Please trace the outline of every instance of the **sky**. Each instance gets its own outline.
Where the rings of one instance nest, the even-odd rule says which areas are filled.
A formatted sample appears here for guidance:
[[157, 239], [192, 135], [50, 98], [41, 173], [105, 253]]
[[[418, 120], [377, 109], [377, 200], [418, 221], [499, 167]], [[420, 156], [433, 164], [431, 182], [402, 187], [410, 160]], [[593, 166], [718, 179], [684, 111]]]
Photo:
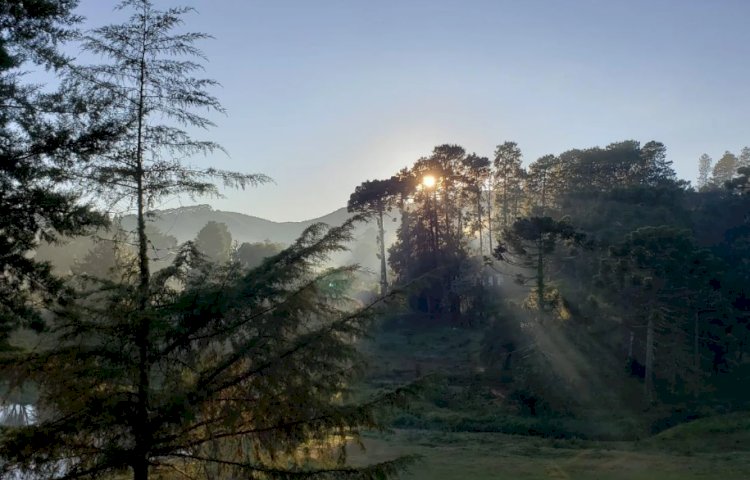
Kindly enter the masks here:
[[[467, 151], [491, 157], [496, 146], [508, 140], [518, 142], [527, 164], [544, 155], [631, 139], [664, 142], [679, 177], [695, 181], [698, 157], [705, 152], [717, 160], [726, 149], [738, 153], [750, 140], [750, 1], [744, 0], [556, 0], [297, 0], [153, 0], [159, 9], [182, 4], [197, 9], [185, 17], [187, 30], [204, 32], [216, 37], [199, 45], [208, 58], [205, 75], [222, 84], [215, 92], [228, 112], [214, 117], [217, 127], [198, 136], [221, 143], [230, 154], [193, 159], [194, 164], [268, 175], [276, 182], [243, 191], [225, 191], [225, 198], [197, 200], [223, 210], [234, 211], [278, 221], [296, 221], [321, 216], [345, 205], [352, 190], [364, 180], [387, 178], [443, 143], [461, 144]], [[118, 22], [111, 0], [81, 0], [78, 12], [86, 17], [85, 28]], [[191, 199], [172, 200], [162, 207], [195, 204]]]

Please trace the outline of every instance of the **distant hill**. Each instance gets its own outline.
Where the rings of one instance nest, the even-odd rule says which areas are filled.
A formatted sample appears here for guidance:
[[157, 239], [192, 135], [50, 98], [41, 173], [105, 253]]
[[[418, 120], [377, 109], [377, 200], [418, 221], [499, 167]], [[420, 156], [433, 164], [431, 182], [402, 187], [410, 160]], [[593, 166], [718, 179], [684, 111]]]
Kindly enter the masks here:
[[[351, 216], [344, 207], [321, 217], [298, 222], [277, 222], [241, 213], [216, 210], [206, 204], [155, 211], [148, 222], [164, 234], [174, 236], [180, 243], [194, 239], [207, 222], [214, 221], [226, 224], [236, 244], [268, 241], [288, 245], [297, 239], [304, 229], [313, 224], [321, 222], [333, 226], [341, 225]], [[350, 264], [355, 263], [373, 272], [378, 272], [380, 267], [377, 255], [377, 233], [375, 221], [356, 225], [354, 233], [354, 241], [347, 245], [349, 251], [337, 253], [330, 260], [335, 265]], [[76, 262], [81, 260], [94, 245], [95, 234], [67, 240], [60, 244], [43, 244], [37, 250], [36, 255], [38, 259], [51, 262], [59, 274], [66, 274]], [[389, 221], [386, 224], [386, 245], [390, 245], [395, 240], [398, 223]], [[136, 219], [131, 215], [122, 218], [122, 225], [126, 230], [135, 231]]]
[[[207, 204], [197, 205], [157, 211], [153, 212], [153, 216], [150, 222], [162, 232], [175, 237], [181, 242], [194, 239], [200, 230], [209, 220], [226, 224], [233, 238], [237, 243], [270, 241], [287, 245], [295, 241], [306, 228], [315, 223], [321, 222], [331, 226], [341, 225], [352, 216], [345, 208], [341, 208], [321, 217], [297, 222], [277, 222], [241, 213], [216, 210]], [[355, 226], [354, 241], [348, 245], [349, 251], [337, 254], [331, 259], [334, 264], [345, 264], [356, 263], [374, 272], [380, 271], [379, 261], [377, 257], [376, 225], [375, 220]], [[390, 245], [396, 239], [397, 222], [386, 222], [386, 245]], [[135, 216], [128, 216], [123, 219], [123, 226], [129, 230], [135, 230]]]
[[[253, 216], [240, 213], [215, 210], [209, 205], [198, 205], [165, 210], [155, 211], [151, 223], [164, 233], [175, 236], [180, 242], [194, 239], [201, 228], [209, 221], [214, 221], [226, 224], [230, 231], [234, 240], [240, 243], [247, 242], [261, 242], [265, 240], [278, 243], [289, 244], [295, 240], [307, 227], [315, 223], [322, 222], [332, 226], [338, 226], [345, 222], [351, 216], [344, 207], [322, 217], [298, 222], [276, 222]], [[131, 215], [123, 218], [123, 226], [127, 229], [135, 229], [135, 217]], [[368, 226], [364, 225], [357, 228], [357, 233], [367, 230]]]

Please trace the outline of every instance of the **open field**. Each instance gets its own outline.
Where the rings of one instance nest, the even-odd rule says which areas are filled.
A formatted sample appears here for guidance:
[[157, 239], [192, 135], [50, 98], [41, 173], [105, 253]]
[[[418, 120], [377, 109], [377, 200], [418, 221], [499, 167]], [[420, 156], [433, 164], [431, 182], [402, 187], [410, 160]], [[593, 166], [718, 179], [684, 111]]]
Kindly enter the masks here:
[[[402, 478], [406, 480], [495, 480], [570, 479], [613, 480], [682, 480], [701, 479], [744, 480], [750, 477], [750, 450], [700, 452], [685, 449], [680, 450], [681, 445], [672, 440], [677, 449], [658, 449], [650, 442], [587, 442], [576, 440], [558, 440], [491, 433], [451, 433], [410, 430], [398, 430], [389, 435], [366, 437], [366, 453], [352, 452], [353, 461], [380, 461], [400, 455], [417, 454], [423, 458]], [[741, 448], [750, 449], [747, 443]]]

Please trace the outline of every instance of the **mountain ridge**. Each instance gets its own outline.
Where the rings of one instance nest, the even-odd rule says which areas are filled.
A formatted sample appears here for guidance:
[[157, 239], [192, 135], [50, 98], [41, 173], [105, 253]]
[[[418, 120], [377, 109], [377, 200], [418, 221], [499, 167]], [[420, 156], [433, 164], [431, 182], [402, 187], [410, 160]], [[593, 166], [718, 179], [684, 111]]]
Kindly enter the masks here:
[[[234, 240], [240, 243], [269, 241], [286, 244], [290, 244], [297, 239], [304, 229], [315, 223], [325, 223], [331, 226], [338, 226], [350, 218], [353, 214], [348, 213], [345, 207], [340, 208], [320, 217], [314, 218], [308, 220], [279, 222], [243, 213], [215, 209], [207, 204], [198, 204], [190, 206], [180, 207], [149, 212], [149, 223], [153, 225], [166, 234], [173, 235], [181, 242], [194, 239], [200, 229], [209, 221], [214, 221], [226, 224], [230, 231]], [[135, 218], [132, 214], [122, 218], [122, 225], [127, 229], [135, 228]], [[366, 223], [355, 228], [355, 237], [359, 230], [367, 230]]]

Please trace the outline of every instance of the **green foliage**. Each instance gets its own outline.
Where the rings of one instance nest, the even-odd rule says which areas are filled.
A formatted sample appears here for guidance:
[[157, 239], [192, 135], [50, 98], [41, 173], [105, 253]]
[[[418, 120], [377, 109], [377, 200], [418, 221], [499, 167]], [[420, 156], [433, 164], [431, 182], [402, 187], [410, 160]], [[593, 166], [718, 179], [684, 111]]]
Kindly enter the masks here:
[[6, 0], [0, 7], [0, 29], [3, 33], [3, 39], [0, 43], [0, 71], [7, 71], [29, 61], [50, 67], [58, 66], [65, 60], [57, 49], [60, 44], [74, 37], [76, 32], [73, 28], [81, 19], [72, 13], [78, 2], [77, 0]]
[[225, 263], [230, 259], [232, 244], [232, 236], [226, 224], [213, 221], [209, 221], [198, 233], [195, 240], [195, 246], [208, 260], [214, 263]]
[[525, 174], [521, 164], [522, 156], [520, 149], [515, 142], [506, 142], [496, 148], [493, 164], [495, 169], [494, 176], [494, 187], [497, 197], [496, 199], [500, 206], [500, 211], [498, 217], [500, 229], [508, 227], [520, 213], [519, 209], [523, 202], [522, 191]]
[[697, 186], [699, 190], [706, 188], [709, 184], [712, 167], [712, 160], [710, 156], [704, 153], [699, 159], [699, 163], [698, 168], [699, 172], [697, 182]]
[[135, 192], [143, 196], [143, 207], [148, 208], [164, 197], [182, 194], [195, 195], [219, 195], [214, 179], [228, 186], [242, 187], [268, 181], [266, 176], [222, 171], [214, 168], [200, 169], [183, 166], [183, 160], [197, 154], [209, 154], [222, 150], [219, 145], [210, 141], [193, 139], [184, 127], [204, 129], [214, 126], [211, 121], [194, 110], [223, 112], [221, 105], [209, 90], [216, 86], [216, 81], [191, 76], [203, 68], [195, 59], [204, 57], [194, 43], [211, 37], [200, 32], [177, 33], [191, 9], [180, 6], [159, 12], [150, 0], [124, 0], [117, 8], [131, 11], [132, 15], [125, 24], [100, 27], [83, 38], [83, 51], [106, 58], [110, 63], [74, 68], [64, 88], [82, 93], [88, 99], [84, 109], [97, 113], [91, 121], [117, 124], [120, 130], [117, 144], [79, 175], [92, 181], [91, 186], [98, 195], [115, 203], [125, 202], [128, 206]]
[[83, 277], [90, 277], [101, 280], [112, 281], [132, 281], [135, 263], [135, 251], [116, 239], [102, 239], [95, 242], [93, 247], [84, 257], [72, 265], [71, 272], [74, 276]]
[[84, 130], [71, 123], [63, 111], [71, 96], [68, 92], [59, 95], [41, 94], [40, 87], [23, 84], [23, 69], [32, 64], [48, 68], [61, 67], [64, 58], [56, 51], [59, 44], [72, 37], [78, 18], [71, 12], [77, 1], [56, 2], [37, 0], [33, 1], [5, 1], [0, 6], [0, 157], [0, 268], [3, 273], [0, 277], [0, 349], [6, 348], [7, 334], [20, 323], [39, 329], [44, 326], [38, 308], [52, 305], [64, 291], [63, 286], [53, 275], [49, 264], [33, 260], [32, 255], [40, 240], [54, 242], [65, 236], [80, 234], [91, 228], [105, 224], [107, 219], [93, 212], [65, 182], [68, 165], [85, 162], [107, 145], [108, 132], [104, 130]]
[[727, 150], [722, 157], [717, 161], [713, 168], [712, 173], [711, 183], [717, 187], [721, 187], [727, 182], [731, 181], [740, 165], [736, 156]]
[[255, 268], [260, 266], [265, 259], [274, 256], [279, 253], [284, 249], [283, 245], [267, 241], [253, 243], [243, 242], [233, 253], [233, 259], [241, 264], [245, 268]]
[[[222, 110], [208, 91], [216, 82], [189, 76], [202, 67], [190, 57], [203, 57], [193, 44], [205, 34], [177, 33], [187, 7], [158, 11], [149, 0], [124, 0], [119, 7], [134, 12], [126, 23], [99, 28], [84, 38], [84, 48], [111, 61], [105, 65], [72, 68], [65, 89], [85, 96], [86, 101], [75, 105], [80, 124], [115, 127], [116, 136], [94, 163], [73, 165], [64, 178], [85, 178], [102, 200], [136, 208], [134, 275], [108, 275], [107, 262], [117, 264], [117, 254], [103, 247], [77, 266], [90, 271], [96, 262], [99, 288], [80, 291], [50, 313], [50, 341], [36, 349], [8, 352], [0, 361], [3, 378], [12, 379], [11, 386], [34, 385], [38, 391], [38, 422], [2, 431], [3, 472], [72, 478], [120, 475], [129, 471], [139, 480], [173, 471], [189, 476], [288, 478], [308, 477], [373, 479], [392, 476], [410, 460], [405, 458], [357, 468], [345, 465], [345, 442], [356, 438], [360, 428], [377, 428], [375, 408], [401, 404], [413, 391], [409, 388], [386, 392], [361, 405], [348, 399], [347, 384], [363, 368], [354, 343], [364, 334], [375, 304], [361, 310], [339, 288], [329, 289], [330, 279], [352, 274], [354, 266], [322, 271], [320, 264], [350, 240], [354, 220], [331, 230], [320, 224], [308, 228], [297, 242], [248, 271], [233, 263], [209, 264], [193, 242], [178, 248], [170, 266], [152, 274], [149, 252], [158, 250], [148, 236], [159, 237], [147, 227], [148, 209], [164, 196], [218, 193], [214, 178], [239, 188], [268, 180], [265, 176], [185, 167], [182, 162], [188, 156], [220, 149], [214, 142], [193, 140], [187, 130], [211, 126], [211, 121], [194, 113], [194, 109]], [[212, 237], [208, 231], [197, 243], [216, 248], [213, 260], [224, 261], [231, 243], [217, 224]]]
[[[363, 428], [377, 428], [376, 407], [399, 405], [411, 394], [409, 388], [381, 394], [365, 403], [353, 403], [347, 398], [347, 386], [362, 367], [354, 342], [365, 333], [376, 304], [357, 310], [352, 301], [327, 287], [332, 279], [352, 272], [349, 268], [320, 271], [317, 265], [351, 238], [352, 222], [330, 229], [318, 224], [308, 228], [299, 240], [254, 269], [208, 268], [191, 243], [182, 247], [173, 265], [152, 277], [146, 310], [139, 308], [137, 285], [115, 284], [103, 292], [105, 299], [94, 302], [81, 299], [60, 312], [53, 331], [59, 342], [51, 349], [3, 357], [3, 372], [39, 386], [39, 423], [7, 431], [1, 441], [7, 468], [17, 468], [43, 475], [70, 457], [77, 461], [67, 466], [67, 476], [93, 476], [124, 471], [145, 448], [151, 472], [167, 472], [174, 468], [193, 470], [203, 464], [220, 476], [265, 475], [269, 478], [328, 475], [332, 478], [377, 478], [392, 474], [401, 461], [355, 469], [343, 465], [345, 443]], [[138, 318], [149, 318], [147, 381], [149, 438], [145, 447], [139, 436], [140, 357], [136, 354], [141, 344]]]
[[[699, 389], [703, 382], [703, 352], [710, 347], [707, 338], [715, 335], [722, 322], [721, 318], [728, 306], [717, 292], [723, 275], [723, 263], [708, 251], [697, 246], [688, 231], [669, 226], [643, 227], [631, 233], [618, 245], [610, 248], [610, 260], [602, 262], [600, 279], [602, 286], [607, 286], [615, 299], [632, 308], [627, 322], [634, 328], [653, 339], [646, 342], [647, 373], [647, 386], [652, 374], [664, 380], [672, 392], [680, 385], [689, 390]], [[660, 345], [652, 373], [648, 358], [653, 355], [649, 350], [651, 344]], [[650, 317], [648, 331], [643, 331], [643, 317]]]
[[[397, 233], [397, 241], [389, 248], [389, 263], [397, 276], [396, 283], [401, 286], [408, 285], [410, 305], [413, 309], [433, 315], [446, 315], [454, 319], [460, 315], [460, 298], [453, 287], [469, 254], [467, 232], [472, 221], [466, 215], [466, 208], [476, 209], [476, 173], [466, 169], [473, 164], [461, 147], [454, 145], [442, 145], [435, 148], [431, 156], [420, 159], [408, 170], [401, 173], [401, 185], [408, 185], [412, 190], [406, 192], [410, 201], [403, 204], [401, 224]], [[434, 184], [422, 183], [427, 178], [434, 180]]]
[[746, 451], [748, 447], [748, 432], [750, 432], [750, 417], [747, 412], [737, 412], [730, 414], [713, 416], [694, 420], [668, 429], [658, 434], [644, 442], [648, 447], [661, 450], [670, 450], [684, 452], [705, 452], [709, 451], [718, 453]]
[[347, 206], [347, 212], [354, 212], [375, 218], [378, 229], [377, 241], [379, 249], [378, 258], [380, 262], [380, 293], [382, 297], [386, 294], [388, 287], [385, 252], [385, 239], [384, 216], [398, 203], [402, 190], [399, 180], [395, 176], [387, 180], [366, 181], [357, 187], [350, 197]]
[[495, 257], [500, 260], [520, 267], [533, 273], [529, 274], [519, 273], [516, 280], [523, 284], [533, 280], [535, 286], [529, 304], [542, 313], [556, 309], [558, 315], [564, 317], [561, 311], [561, 300], [558, 293], [550, 284], [548, 271], [550, 262], [550, 258], [559, 244], [564, 242], [570, 246], [582, 245], [585, 240], [585, 235], [576, 229], [567, 221], [556, 221], [549, 217], [527, 217], [516, 220], [511, 227], [503, 231], [502, 242], [498, 244], [494, 252]]
[[727, 189], [738, 194], [745, 195], [750, 191], [750, 166], [745, 166], [738, 168], [736, 177], [726, 182], [725, 187], [726, 185]]

